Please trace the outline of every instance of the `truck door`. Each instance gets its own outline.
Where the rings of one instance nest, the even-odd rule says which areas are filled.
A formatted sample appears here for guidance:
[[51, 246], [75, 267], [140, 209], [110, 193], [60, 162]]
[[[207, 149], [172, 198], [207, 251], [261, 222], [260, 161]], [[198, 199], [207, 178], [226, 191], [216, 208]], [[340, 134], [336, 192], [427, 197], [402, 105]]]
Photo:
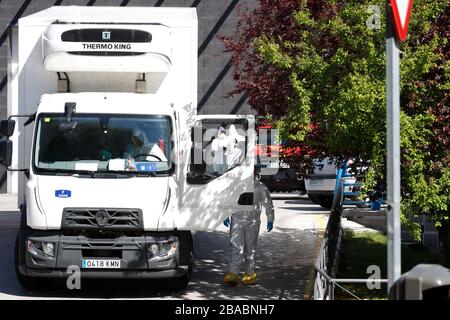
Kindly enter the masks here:
[[182, 207], [176, 223], [178, 229], [199, 230], [212, 230], [217, 228], [226, 217], [239, 210], [248, 210], [252, 208], [253, 190], [253, 173], [255, 162], [254, 150], [256, 137], [254, 128], [255, 124], [254, 116], [230, 115], [209, 115], [196, 116], [196, 121], [191, 133], [191, 144], [189, 162], [186, 168], [186, 177], [182, 197]]

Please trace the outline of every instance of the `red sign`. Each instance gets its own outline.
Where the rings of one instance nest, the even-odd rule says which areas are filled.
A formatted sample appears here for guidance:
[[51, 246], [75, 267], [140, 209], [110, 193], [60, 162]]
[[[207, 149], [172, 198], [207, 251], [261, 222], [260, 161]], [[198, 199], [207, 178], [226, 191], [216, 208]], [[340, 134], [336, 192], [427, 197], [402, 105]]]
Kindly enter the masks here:
[[407, 37], [409, 23], [413, 0], [391, 0], [391, 4], [394, 20], [397, 37], [400, 41], [405, 41]]

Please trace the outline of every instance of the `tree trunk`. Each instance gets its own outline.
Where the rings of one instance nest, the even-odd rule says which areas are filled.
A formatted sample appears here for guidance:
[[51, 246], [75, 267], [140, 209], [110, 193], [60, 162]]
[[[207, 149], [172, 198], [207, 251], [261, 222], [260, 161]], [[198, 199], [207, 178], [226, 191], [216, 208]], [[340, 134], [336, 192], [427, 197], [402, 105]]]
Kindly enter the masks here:
[[450, 268], [450, 221], [443, 221], [441, 227], [437, 228], [438, 232], [439, 242], [439, 248], [440, 262], [444, 267], [449, 268]]

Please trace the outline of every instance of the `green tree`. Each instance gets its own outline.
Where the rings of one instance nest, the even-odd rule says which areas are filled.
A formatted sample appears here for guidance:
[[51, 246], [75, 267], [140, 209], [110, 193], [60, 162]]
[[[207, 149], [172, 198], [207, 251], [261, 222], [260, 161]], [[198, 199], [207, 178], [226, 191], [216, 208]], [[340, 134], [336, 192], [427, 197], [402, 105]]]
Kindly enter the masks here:
[[[249, 91], [250, 103], [259, 113], [272, 115], [282, 137], [306, 143], [321, 153], [338, 158], [356, 158], [363, 163], [371, 163], [366, 178], [367, 186], [373, 186], [375, 177], [384, 178], [386, 153], [385, 40], [385, 11], [383, 2], [370, 0], [331, 0], [327, 1], [303, 0], [285, 0], [277, 2], [261, 0], [258, 9], [243, 14], [234, 39], [224, 39], [226, 47], [232, 52], [235, 78], [237, 82], [236, 92]], [[410, 25], [410, 34], [407, 42], [401, 44], [401, 84], [402, 202], [403, 222], [417, 229], [417, 225], [410, 223], [409, 215], [427, 213], [434, 220], [439, 231], [443, 264], [450, 267], [450, 261], [448, 244], [450, 207], [449, 98], [449, 17], [450, 3], [446, 0], [431, 1], [415, 0]], [[376, 7], [380, 11], [379, 23], [369, 24], [377, 19]], [[280, 94], [284, 93], [282, 99], [269, 99]], [[286, 19], [278, 19], [282, 13]]]

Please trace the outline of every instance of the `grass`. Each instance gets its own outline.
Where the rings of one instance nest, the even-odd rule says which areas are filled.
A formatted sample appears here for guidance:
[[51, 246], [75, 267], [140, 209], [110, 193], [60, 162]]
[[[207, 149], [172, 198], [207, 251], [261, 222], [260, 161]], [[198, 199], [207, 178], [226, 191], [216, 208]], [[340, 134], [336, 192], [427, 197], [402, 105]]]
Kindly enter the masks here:
[[[367, 268], [372, 265], [380, 266], [381, 278], [387, 279], [387, 236], [378, 232], [361, 232], [355, 233], [351, 231], [345, 231], [343, 237], [342, 248], [343, 250], [340, 257], [340, 261], [337, 278], [366, 279], [374, 273], [367, 273]], [[427, 251], [424, 247], [417, 245], [413, 246], [402, 244], [401, 252], [402, 258], [402, 274], [410, 270], [416, 265], [420, 263], [439, 263], [438, 255]], [[380, 289], [368, 289], [367, 284], [340, 284], [362, 299], [387, 299], [387, 284], [382, 284]], [[336, 299], [353, 299], [350, 295], [339, 288], [335, 288]]]

